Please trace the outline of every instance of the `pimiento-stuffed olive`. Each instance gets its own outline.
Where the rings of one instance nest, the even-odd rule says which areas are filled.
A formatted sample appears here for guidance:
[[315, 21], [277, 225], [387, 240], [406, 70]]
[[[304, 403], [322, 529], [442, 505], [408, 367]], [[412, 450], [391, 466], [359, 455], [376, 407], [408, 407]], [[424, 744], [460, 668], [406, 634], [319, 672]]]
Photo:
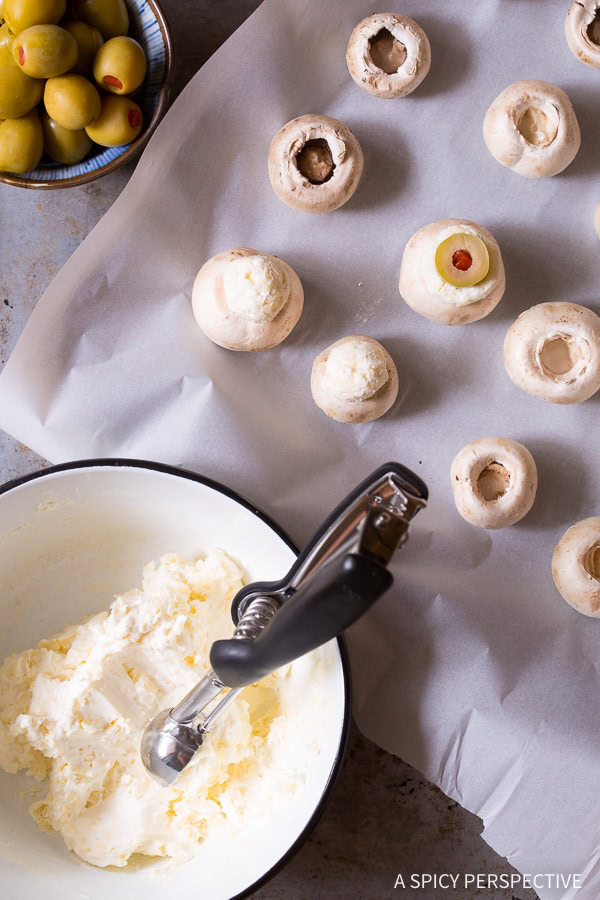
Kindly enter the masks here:
[[78, 51], [78, 56], [77, 61], [71, 70], [73, 73], [89, 76], [92, 72], [92, 68], [95, 55], [103, 43], [102, 35], [98, 29], [81, 21], [74, 21], [70, 22], [65, 22], [63, 26], [73, 37], [77, 43]]
[[21, 71], [11, 58], [11, 61], [5, 64], [0, 64], [0, 119], [16, 119], [25, 115], [38, 104], [42, 97], [44, 86], [44, 81], [30, 78]]
[[41, 24], [57, 24], [65, 14], [66, 8], [66, 0], [4, 0], [3, 9], [3, 15], [12, 32], [16, 34], [34, 25]]
[[25, 74], [35, 78], [51, 78], [62, 74], [72, 68], [76, 64], [78, 52], [76, 42], [71, 34], [59, 26], [47, 24], [33, 26], [24, 30], [14, 39], [12, 47], [13, 58]]
[[138, 88], [145, 78], [147, 65], [144, 51], [138, 42], [128, 36], [119, 36], [108, 41], [100, 47], [94, 59], [93, 68], [94, 78], [103, 89], [116, 94], [129, 94]]
[[98, 92], [92, 83], [82, 76], [70, 73], [65, 75], [55, 77], [47, 80], [44, 91], [44, 104], [49, 116], [65, 128], [73, 130], [81, 130], [101, 114], [101, 100]]
[[56, 162], [66, 165], [75, 164], [83, 160], [94, 145], [84, 129], [76, 130], [66, 129], [50, 117], [45, 111], [41, 116], [44, 139], [44, 149], [47, 155]]
[[129, 27], [129, 17], [124, 0], [73, 0], [72, 9], [74, 17], [83, 21], [97, 28], [101, 33], [105, 41], [113, 37], [127, 34]]
[[14, 39], [14, 36], [7, 25], [3, 24], [0, 28], [0, 64], [15, 64], [12, 54], [12, 43]]
[[139, 106], [127, 97], [112, 95], [103, 96], [101, 114], [86, 129], [88, 136], [98, 144], [109, 147], [118, 146], [129, 143], [138, 136], [142, 128], [143, 121], [142, 112]]
[[36, 167], [43, 153], [43, 136], [42, 127], [37, 112], [33, 110], [24, 116], [14, 119], [8, 119], [0, 124], [0, 171], [22, 174]]

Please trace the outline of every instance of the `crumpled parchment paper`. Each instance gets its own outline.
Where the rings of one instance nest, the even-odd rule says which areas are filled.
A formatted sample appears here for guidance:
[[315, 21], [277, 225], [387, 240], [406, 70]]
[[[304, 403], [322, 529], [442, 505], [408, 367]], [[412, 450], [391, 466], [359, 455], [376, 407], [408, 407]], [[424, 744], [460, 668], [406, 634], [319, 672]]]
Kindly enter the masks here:
[[[564, 604], [551, 581], [550, 560], [555, 541], [574, 520], [600, 513], [599, 396], [575, 407], [551, 406], [519, 392], [504, 372], [500, 351], [507, 326], [528, 306], [547, 300], [575, 300], [599, 311], [599, 245], [591, 220], [600, 192], [598, 92], [600, 72], [578, 63], [567, 47], [562, 28], [568, 3], [557, 0], [488, 0], [472, 3], [407, 0], [400, 10], [415, 17], [431, 38], [432, 70], [415, 94], [397, 101], [381, 101], [360, 91], [346, 71], [344, 46], [355, 23], [374, 9], [364, 0], [268, 0], [196, 75], [160, 126], [124, 192], [46, 290], [0, 378], [0, 426], [52, 461], [105, 455], [150, 458], [191, 467], [244, 493], [272, 514], [301, 544], [340, 498], [374, 467], [390, 457], [413, 467], [430, 484], [431, 504], [413, 525], [411, 542], [395, 562], [396, 588], [349, 633], [359, 725], [368, 736], [409, 761], [485, 822], [484, 838], [521, 871], [585, 875], [579, 900], [596, 900], [600, 892], [600, 707], [599, 622], [583, 618]], [[196, 270], [212, 254], [240, 244], [276, 253], [298, 271], [306, 292], [304, 317], [285, 344], [264, 354], [234, 354], [212, 345], [195, 326], [189, 299]], [[507, 269], [507, 291], [497, 310], [482, 322], [456, 329], [430, 323], [405, 306], [396, 289], [404, 242], [422, 225], [450, 216], [471, 218], [490, 228], [499, 241]], [[285, 207], [270, 189], [265, 158], [272, 135], [288, 119], [309, 111], [333, 115], [352, 127], [365, 152], [365, 169], [359, 189], [347, 206], [326, 216], [308, 216]], [[583, 131], [582, 151], [565, 174], [539, 182], [520, 178], [493, 160], [482, 142], [482, 120], [489, 104], [508, 83], [529, 76], [558, 83], [571, 96]], [[538, 463], [540, 483], [536, 505], [524, 521], [505, 531], [489, 533], [471, 528], [455, 512], [449, 485], [449, 463], [464, 443], [489, 433], [513, 437], [525, 443]], [[380, 339], [398, 363], [401, 401], [385, 419], [351, 428], [328, 420], [312, 402], [309, 385], [312, 360], [330, 341], [359, 331]], [[539, 889], [543, 898], [572, 898], [571, 889]]]

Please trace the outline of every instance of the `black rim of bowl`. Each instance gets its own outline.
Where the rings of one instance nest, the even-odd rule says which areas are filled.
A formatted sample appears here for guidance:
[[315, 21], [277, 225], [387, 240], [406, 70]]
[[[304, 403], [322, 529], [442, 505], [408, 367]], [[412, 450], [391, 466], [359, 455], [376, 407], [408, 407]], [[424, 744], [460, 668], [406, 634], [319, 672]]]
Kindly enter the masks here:
[[100, 178], [136, 158], [144, 148], [168, 109], [169, 100], [175, 77], [175, 49], [170, 27], [163, 11], [157, 0], [145, 0], [157, 19], [163, 39], [165, 51], [165, 68], [164, 77], [158, 95], [156, 105], [148, 125], [135, 141], [128, 145], [127, 149], [115, 159], [98, 169], [67, 178], [50, 181], [35, 179], [29, 179], [21, 175], [0, 172], [0, 182], [12, 186], [30, 189], [50, 190], [82, 185]]
[[[296, 555], [300, 552], [295, 544], [284, 530], [267, 514], [240, 494], [220, 482], [187, 469], [151, 461], [125, 458], [99, 458], [70, 462], [47, 467], [38, 471], [22, 476], [0, 485], [0, 496], [27, 483], [58, 472], [97, 467], [147, 469], [187, 479], [204, 485], [235, 501], [255, 515], [273, 530]], [[350, 665], [346, 643], [343, 637], [337, 637], [344, 684], [344, 713], [338, 749], [332, 767], [318, 803], [310, 818], [294, 842], [281, 858], [265, 873], [250, 886], [229, 899], [242, 900], [250, 896], [269, 881], [288, 864], [306, 842], [323, 814], [339, 778], [347, 748], [350, 727], [352, 696]]]

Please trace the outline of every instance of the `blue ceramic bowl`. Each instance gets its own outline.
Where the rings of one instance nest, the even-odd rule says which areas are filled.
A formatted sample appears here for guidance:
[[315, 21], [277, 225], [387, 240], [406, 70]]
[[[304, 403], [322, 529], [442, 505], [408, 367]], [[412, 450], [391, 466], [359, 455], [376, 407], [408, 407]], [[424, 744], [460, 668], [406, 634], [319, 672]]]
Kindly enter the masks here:
[[142, 108], [145, 126], [138, 138], [130, 144], [118, 147], [106, 148], [95, 145], [91, 152], [82, 162], [72, 165], [64, 165], [52, 162], [45, 155], [36, 169], [22, 175], [0, 173], [0, 181], [15, 186], [39, 189], [53, 189], [80, 185], [98, 178], [112, 171], [135, 157], [145, 145], [166, 111], [174, 76], [174, 55], [172, 37], [166, 18], [156, 0], [126, 0], [130, 21], [129, 34], [141, 44], [146, 54], [148, 66], [147, 75], [142, 87], [133, 97]]

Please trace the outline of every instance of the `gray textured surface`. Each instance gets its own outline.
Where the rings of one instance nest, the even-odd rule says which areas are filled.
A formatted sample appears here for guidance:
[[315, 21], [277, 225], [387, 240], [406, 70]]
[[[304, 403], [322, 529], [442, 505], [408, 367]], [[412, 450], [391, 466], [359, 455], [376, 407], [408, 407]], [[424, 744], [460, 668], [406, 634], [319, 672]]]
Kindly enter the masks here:
[[[442, 896], [454, 900], [483, 896], [492, 900], [532, 900], [533, 891], [419, 890], [393, 891], [397, 873], [499, 873], [513, 870], [480, 839], [481, 822], [451, 801], [403, 761], [384, 752], [354, 731], [345, 768], [331, 802], [309, 841], [287, 867], [255, 895], [263, 900], [349, 898], [417, 897], [432, 900]], [[130, 175], [133, 167], [127, 167], [85, 187], [44, 193], [0, 186], [0, 366], [4, 363], [46, 285], [116, 198]], [[174, 33], [178, 59], [176, 91], [180, 90], [195, 71], [259, 3], [252, 0], [162, 0]], [[0, 478], [2, 482], [43, 466], [44, 460], [0, 431]]]

